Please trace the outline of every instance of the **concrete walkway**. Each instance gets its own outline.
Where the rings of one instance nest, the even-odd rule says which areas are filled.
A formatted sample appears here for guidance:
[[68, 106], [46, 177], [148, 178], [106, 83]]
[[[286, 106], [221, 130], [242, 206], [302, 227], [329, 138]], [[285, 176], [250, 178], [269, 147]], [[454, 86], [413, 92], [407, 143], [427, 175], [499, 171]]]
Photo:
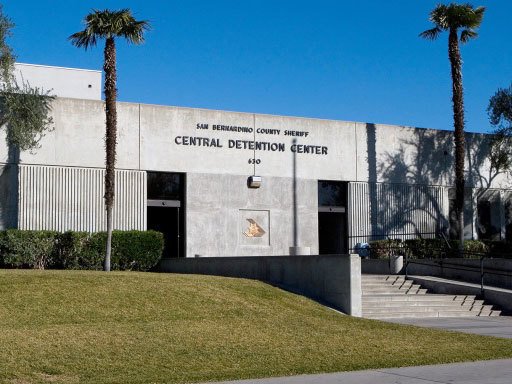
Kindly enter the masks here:
[[438, 384], [510, 384], [512, 380], [512, 360], [498, 360], [428, 366], [373, 370], [327, 374], [306, 375], [267, 379], [261, 379], [225, 382], [221, 383], [226, 384], [320, 384]]
[[[454, 331], [490, 336], [506, 338], [512, 338], [512, 317], [506, 316], [502, 316], [498, 317], [482, 317], [460, 318], [428, 318], [390, 319], [386, 321], [402, 324], [414, 325], [422, 327], [435, 328]], [[512, 384], [512, 377], [510, 381]]]

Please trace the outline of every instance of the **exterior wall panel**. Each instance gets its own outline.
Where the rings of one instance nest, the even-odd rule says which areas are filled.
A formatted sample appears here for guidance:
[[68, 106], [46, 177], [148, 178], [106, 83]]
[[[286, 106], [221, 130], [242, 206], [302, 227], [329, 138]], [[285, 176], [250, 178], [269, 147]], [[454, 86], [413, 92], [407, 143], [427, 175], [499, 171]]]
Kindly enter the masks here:
[[[247, 176], [197, 174], [187, 174], [186, 213], [186, 257], [203, 256], [262, 256], [289, 255], [289, 247], [294, 246], [294, 229], [297, 229], [297, 245], [301, 247], [310, 247], [311, 254], [318, 254], [318, 192], [317, 181], [298, 179], [296, 184], [297, 204], [297, 222], [294, 221], [293, 208], [293, 180], [289, 178], [265, 177], [260, 189], [250, 189], [246, 187]], [[263, 236], [248, 237], [249, 219], [255, 221], [264, 231]]]
[[[101, 169], [19, 165], [19, 228], [30, 230], [49, 230], [64, 231], [69, 230], [94, 232], [106, 230], [105, 220], [104, 189], [104, 177], [105, 171]], [[116, 196], [114, 210], [114, 228], [121, 230], [146, 230], [146, 172], [117, 170], [116, 175]]]

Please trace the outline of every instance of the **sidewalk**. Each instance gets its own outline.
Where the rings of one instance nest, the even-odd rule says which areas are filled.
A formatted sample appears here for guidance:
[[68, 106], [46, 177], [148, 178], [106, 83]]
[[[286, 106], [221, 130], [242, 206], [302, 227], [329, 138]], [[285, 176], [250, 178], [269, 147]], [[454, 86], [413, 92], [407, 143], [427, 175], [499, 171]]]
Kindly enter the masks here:
[[[512, 317], [508, 316], [501, 316], [499, 317], [482, 317], [460, 318], [428, 318], [390, 319], [386, 321], [423, 327], [434, 328], [460, 332], [506, 338], [512, 338]], [[512, 377], [510, 381], [512, 384]]]
[[512, 359], [497, 360], [427, 366], [346, 372], [329, 374], [306, 375], [276, 378], [222, 382], [222, 384], [335, 384], [510, 384], [512, 380]]

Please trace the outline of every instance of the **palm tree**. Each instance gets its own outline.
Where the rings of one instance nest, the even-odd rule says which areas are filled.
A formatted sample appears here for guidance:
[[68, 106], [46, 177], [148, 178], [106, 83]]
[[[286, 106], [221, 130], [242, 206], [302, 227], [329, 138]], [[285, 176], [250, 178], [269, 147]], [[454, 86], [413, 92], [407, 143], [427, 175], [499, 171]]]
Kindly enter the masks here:
[[451, 67], [453, 112], [454, 120], [455, 164], [455, 181], [456, 193], [455, 206], [457, 218], [459, 225], [459, 250], [463, 252], [464, 228], [464, 218], [463, 214], [465, 181], [464, 172], [465, 139], [464, 134], [464, 113], [462, 71], [462, 61], [458, 42], [465, 43], [477, 37], [476, 29], [481, 25], [485, 7], [474, 7], [469, 4], [460, 4], [452, 3], [448, 5], [438, 5], [430, 14], [429, 20], [434, 24], [434, 28], [422, 32], [420, 36], [433, 41], [444, 31], [448, 31], [448, 54]]
[[144, 42], [144, 32], [150, 28], [148, 21], [136, 21], [128, 8], [117, 11], [105, 10], [94, 10], [84, 18], [85, 30], [73, 34], [69, 38], [74, 46], [87, 49], [96, 45], [98, 39], [105, 39], [104, 58], [104, 71], [105, 75], [104, 86], [106, 121], [106, 134], [105, 138], [106, 150], [105, 202], [107, 217], [107, 238], [104, 271], [110, 271], [111, 244], [113, 224], [113, 208], [115, 192], [115, 173], [117, 118], [116, 103], [117, 92], [116, 85], [116, 55], [115, 38], [123, 36], [129, 43], [138, 44]]

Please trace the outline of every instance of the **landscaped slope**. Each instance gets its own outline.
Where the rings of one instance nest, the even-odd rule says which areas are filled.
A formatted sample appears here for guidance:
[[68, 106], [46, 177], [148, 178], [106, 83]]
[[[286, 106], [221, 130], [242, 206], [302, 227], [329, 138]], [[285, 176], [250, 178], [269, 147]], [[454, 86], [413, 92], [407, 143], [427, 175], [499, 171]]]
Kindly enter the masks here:
[[142, 273], [105, 273], [101, 272], [2, 270], [0, 276], [0, 382], [15, 383], [57, 382], [68, 383], [169, 383], [272, 376], [449, 362], [507, 357], [512, 357], [512, 340], [490, 338], [408, 327], [344, 316], [309, 300], [255, 281], [204, 276]]

